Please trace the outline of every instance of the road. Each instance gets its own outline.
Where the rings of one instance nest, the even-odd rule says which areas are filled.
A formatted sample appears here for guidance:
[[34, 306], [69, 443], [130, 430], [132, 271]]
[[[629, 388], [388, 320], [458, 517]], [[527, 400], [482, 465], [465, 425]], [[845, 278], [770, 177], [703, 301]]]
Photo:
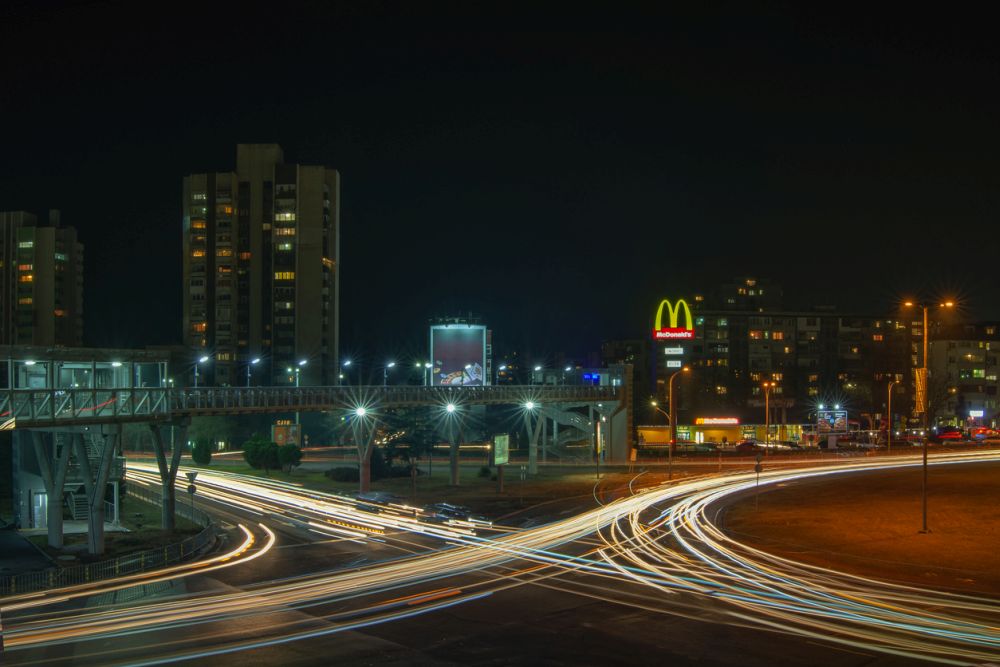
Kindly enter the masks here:
[[[259, 533], [275, 532], [275, 546], [251, 563], [176, 578], [152, 598], [109, 600], [99, 592], [27, 607], [2, 603], [9, 664], [159, 664], [179, 660], [266, 664], [379, 663], [607, 662], [633, 665], [638, 655], [670, 655], [677, 663], [900, 664], [919, 659], [965, 664], [1000, 660], [1000, 608], [996, 600], [890, 585], [774, 557], [729, 539], [711, 521], [716, 509], [754, 487], [752, 474], [708, 475], [641, 490], [634, 495], [551, 523], [526, 529], [435, 523], [411, 508], [381, 507], [376, 513], [340, 499], [278, 483], [202, 473], [198, 486], [234, 519], [255, 517]], [[888, 467], [919, 465], [914, 456], [848, 462], [819, 469], [771, 470], [761, 475], [762, 485]], [[1000, 451], [935, 454], [934, 465], [967, 465], [1000, 458]]]

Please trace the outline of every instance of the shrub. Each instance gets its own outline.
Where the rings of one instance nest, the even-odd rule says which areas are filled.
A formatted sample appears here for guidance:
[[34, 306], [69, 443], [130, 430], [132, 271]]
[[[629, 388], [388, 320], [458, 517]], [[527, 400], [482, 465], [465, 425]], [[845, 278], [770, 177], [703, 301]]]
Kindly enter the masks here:
[[192, 447], [191, 454], [194, 463], [200, 466], [207, 466], [211, 463], [212, 453], [210, 442], [206, 440], [199, 440], [194, 443]]
[[291, 473], [293, 467], [300, 465], [303, 454], [301, 448], [294, 444], [289, 443], [278, 448], [277, 457], [279, 464], [287, 473]]
[[488, 478], [491, 474], [491, 470], [489, 466], [482, 466], [478, 472], [478, 477], [483, 478]]
[[358, 482], [360, 478], [359, 470], [355, 467], [335, 467], [325, 471], [324, 475], [333, 481], [342, 482]]

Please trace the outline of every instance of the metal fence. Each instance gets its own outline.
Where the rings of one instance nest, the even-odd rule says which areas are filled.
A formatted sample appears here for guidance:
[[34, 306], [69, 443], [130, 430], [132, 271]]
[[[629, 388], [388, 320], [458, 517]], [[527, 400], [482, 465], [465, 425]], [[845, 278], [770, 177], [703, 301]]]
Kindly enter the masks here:
[[[190, 495], [178, 489], [175, 498], [175, 515], [179, 516], [199, 525], [206, 527], [212, 523], [212, 519], [208, 514], [197, 508], [197, 499], [192, 504]], [[157, 490], [139, 486], [131, 481], [126, 488], [127, 495], [157, 507], [162, 507], [162, 497]]]
[[[95, 563], [64, 568], [51, 568], [43, 571], [0, 577], [0, 597], [88, 583], [153, 570], [180, 562], [199, 552], [214, 540], [215, 530], [208, 515], [195, 508], [192, 515], [190, 507], [185, 507], [178, 498], [177, 513], [206, 527], [201, 532], [180, 542], [161, 547]], [[128, 494], [156, 505], [160, 505], [160, 495], [145, 489], [136, 489], [129, 487]]]

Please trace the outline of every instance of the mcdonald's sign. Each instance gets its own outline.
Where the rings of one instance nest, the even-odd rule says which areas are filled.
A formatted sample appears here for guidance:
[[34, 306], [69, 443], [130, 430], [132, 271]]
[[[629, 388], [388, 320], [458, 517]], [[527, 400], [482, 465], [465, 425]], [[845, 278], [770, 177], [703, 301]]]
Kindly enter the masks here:
[[[655, 340], [694, 339], [694, 334], [693, 320], [690, 308], [684, 299], [678, 299], [673, 306], [669, 300], [665, 299], [660, 303], [656, 313], [653, 335]], [[669, 326], [664, 328], [663, 317], [665, 306], [669, 320]], [[683, 311], [685, 327], [678, 327], [678, 319]]]

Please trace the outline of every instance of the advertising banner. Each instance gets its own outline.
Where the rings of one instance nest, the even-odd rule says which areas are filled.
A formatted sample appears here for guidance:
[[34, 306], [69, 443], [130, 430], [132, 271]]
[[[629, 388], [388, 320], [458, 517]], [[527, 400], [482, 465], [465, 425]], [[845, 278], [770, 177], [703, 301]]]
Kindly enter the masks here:
[[821, 410], [817, 412], [817, 431], [821, 433], [839, 433], [848, 431], [848, 426], [847, 411], [843, 410]]
[[430, 346], [430, 357], [432, 361], [432, 385], [437, 386], [481, 386], [485, 384], [484, 377], [486, 362], [486, 327], [481, 325], [459, 325], [439, 325], [431, 327]]
[[494, 465], [498, 466], [508, 464], [509, 448], [509, 435], [504, 434], [494, 436]]

